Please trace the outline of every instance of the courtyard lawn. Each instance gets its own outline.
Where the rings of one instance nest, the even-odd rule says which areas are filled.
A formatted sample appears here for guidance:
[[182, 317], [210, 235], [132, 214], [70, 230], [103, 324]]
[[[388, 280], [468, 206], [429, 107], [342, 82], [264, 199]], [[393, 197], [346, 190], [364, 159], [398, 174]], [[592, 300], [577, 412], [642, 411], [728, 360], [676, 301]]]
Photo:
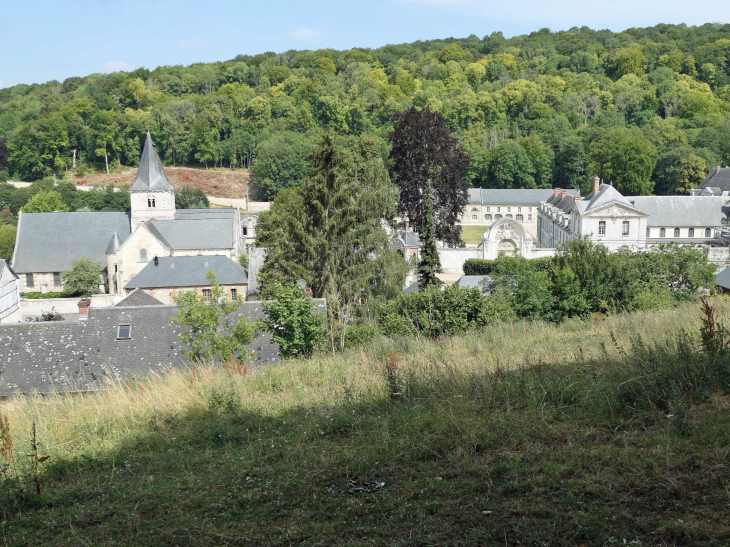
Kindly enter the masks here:
[[483, 225], [476, 226], [462, 226], [462, 239], [466, 245], [477, 245], [481, 243], [482, 236], [489, 228], [489, 226]]

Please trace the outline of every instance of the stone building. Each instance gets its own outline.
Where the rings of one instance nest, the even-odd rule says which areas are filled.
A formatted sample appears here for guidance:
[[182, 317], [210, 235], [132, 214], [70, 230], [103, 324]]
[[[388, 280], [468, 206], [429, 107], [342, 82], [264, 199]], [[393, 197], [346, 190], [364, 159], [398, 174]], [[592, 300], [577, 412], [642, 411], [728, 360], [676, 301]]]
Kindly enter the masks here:
[[72, 259], [89, 258], [101, 264], [104, 282], [99, 291], [116, 294], [155, 257], [209, 255], [220, 255], [236, 260], [243, 248], [242, 228], [238, 209], [198, 209], [176, 210], [174, 188], [167, 178], [159, 156], [148, 132], [136, 178], [130, 189], [131, 212], [20, 213], [13, 267], [20, 278], [21, 291], [59, 292], [63, 289], [61, 273], [71, 267]]
[[554, 248], [569, 240], [586, 236], [612, 250], [623, 248], [638, 250], [664, 243], [694, 244], [699, 245], [712, 242], [721, 227], [729, 209], [725, 204], [728, 198], [720, 195], [658, 196], [625, 197], [611, 185], [603, 184], [595, 176], [591, 195], [584, 197], [567, 195], [566, 190], [556, 189], [553, 196], [540, 205], [538, 216], [539, 248]]
[[19, 301], [19, 278], [10, 266], [4, 259], [0, 259], [0, 323], [12, 323], [21, 321], [21, 315]]
[[[461, 219], [462, 226], [480, 225], [485, 227], [485, 231], [495, 221], [502, 219], [512, 219], [520, 223], [524, 228], [536, 241], [539, 237], [537, 222], [537, 211], [541, 203], [549, 199], [554, 194], [552, 189], [492, 189], [470, 188], [469, 193], [469, 200]], [[568, 194], [573, 195], [578, 194], [577, 190], [565, 190]]]
[[211, 298], [211, 285], [206, 273], [211, 270], [215, 273], [218, 283], [225, 289], [227, 297], [231, 300], [246, 299], [248, 286], [248, 275], [247, 270], [226, 256], [173, 256], [171, 257], [154, 257], [124, 288], [128, 293], [137, 290], [143, 291], [164, 304], [174, 304], [174, 297], [182, 291], [195, 290], [200, 296]]

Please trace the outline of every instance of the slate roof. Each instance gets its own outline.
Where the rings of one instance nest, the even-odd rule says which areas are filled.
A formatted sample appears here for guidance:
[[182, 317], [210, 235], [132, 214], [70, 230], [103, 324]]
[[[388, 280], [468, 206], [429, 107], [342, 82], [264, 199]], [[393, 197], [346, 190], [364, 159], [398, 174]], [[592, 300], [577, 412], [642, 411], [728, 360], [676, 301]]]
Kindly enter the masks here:
[[145, 143], [139, 166], [134, 183], [129, 189], [129, 192], [174, 191], [174, 188], [167, 178], [161, 161], [152, 140], [150, 133], [147, 132]]
[[118, 236], [117, 232], [115, 231], [106, 249], [105, 254], [109, 255], [114, 254], [118, 251], [122, 243]]
[[630, 209], [636, 209], [636, 207], [614, 187], [608, 184], [601, 184], [598, 191], [595, 195], [592, 193], [583, 200], [580, 200], [581, 208], [584, 213], [589, 213], [614, 203]]
[[725, 268], [717, 275], [715, 281], [716, 285], [726, 289], [730, 289], [730, 268]]
[[4, 271], [7, 269], [12, 275], [13, 278], [16, 279], [18, 278], [17, 274], [14, 271], [10, 266], [4, 259], [0, 259], [0, 280], [2, 279]]
[[722, 167], [718, 166], [713, 168], [701, 184], [699, 188], [702, 189], [719, 189], [719, 193], [726, 191], [730, 191], [730, 167]]
[[245, 268], [225, 256], [174, 256], [157, 258], [158, 266], [153, 259], [135, 276], [125, 285], [124, 289], [145, 288], [176, 287], [197, 287], [210, 285], [207, 275], [208, 270], [213, 270], [220, 284], [225, 285], [240, 285], [248, 283], [248, 274]]
[[400, 230], [397, 232], [396, 243], [405, 247], [420, 247], [422, 243], [418, 234], [410, 230]]
[[[552, 197], [555, 192], [551, 189], [491, 189], [469, 188], [469, 204], [498, 205], [536, 206]], [[577, 195], [579, 190], [568, 190], [569, 195]]]
[[458, 286], [464, 288], [477, 288], [482, 289], [481, 283], [486, 280], [488, 281], [491, 280], [491, 276], [485, 275], [462, 275], [454, 284]]
[[163, 303], [141, 289], [135, 289], [115, 304], [113, 305], [116, 307], [130, 307], [154, 305], [164, 305]]
[[[126, 380], [142, 377], [152, 372], [163, 372], [169, 367], [183, 367], [189, 364], [178, 336], [186, 327], [171, 324], [171, 320], [177, 313], [177, 307], [168, 305], [153, 306], [90, 308], [87, 320], [0, 325], [0, 398], [18, 391], [26, 393], [37, 391], [41, 393], [93, 391], [106, 388], [113, 379]], [[270, 343], [270, 335], [262, 332], [248, 348], [256, 353], [251, 364], [257, 368], [278, 358], [278, 346]], [[261, 302], [243, 302], [238, 314], [253, 320], [264, 318]], [[122, 324], [131, 324], [131, 340], [117, 340], [118, 327]], [[314, 300], [321, 311], [325, 306], [324, 300]]]
[[690, 227], [721, 226], [726, 213], [730, 213], [730, 208], [726, 204], [729, 198], [721, 196], [638, 196], [626, 198], [633, 204], [635, 208], [649, 215], [647, 221], [647, 227], [675, 226], [680, 227]]
[[123, 241], [130, 235], [130, 214], [123, 212], [75, 212], [25, 213], [21, 212], [19, 217], [17, 249], [13, 258], [13, 269], [18, 273], [49, 272], [61, 272], [70, 269], [72, 259], [89, 258], [100, 263], [103, 268], [106, 264], [106, 250], [115, 231]]
[[230, 249], [235, 247], [232, 218], [216, 217], [212, 218], [163, 220], [154, 219], [145, 224], [155, 236], [165, 245], [170, 248], [183, 250], [212, 249]]

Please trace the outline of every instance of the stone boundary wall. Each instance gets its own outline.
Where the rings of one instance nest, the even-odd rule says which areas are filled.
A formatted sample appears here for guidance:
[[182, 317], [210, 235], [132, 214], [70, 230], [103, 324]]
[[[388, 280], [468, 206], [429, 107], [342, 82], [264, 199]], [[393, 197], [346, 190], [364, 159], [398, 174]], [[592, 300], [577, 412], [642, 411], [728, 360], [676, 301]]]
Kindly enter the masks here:
[[[21, 315], [25, 318], [32, 317], [40, 317], [43, 312], [49, 311], [53, 308], [62, 315], [79, 315], [78, 303], [81, 297], [65, 298], [27, 299], [21, 297], [20, 304]], [[107, 294], [100, 294], [90, 296], [92, 308], [99, 308], [111, 306], [117, 301], [121, 300], [125, 295]]]

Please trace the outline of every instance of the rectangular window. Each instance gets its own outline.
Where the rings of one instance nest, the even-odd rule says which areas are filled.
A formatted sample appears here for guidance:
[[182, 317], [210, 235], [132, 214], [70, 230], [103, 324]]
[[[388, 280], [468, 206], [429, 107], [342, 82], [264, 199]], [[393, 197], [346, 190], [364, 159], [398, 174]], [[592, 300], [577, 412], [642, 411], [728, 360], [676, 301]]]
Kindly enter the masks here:
[[647, 227], [646, 232], [646, 237], [650, 237], [651, 232], [649, 227], [648, 229]]
[[528, 214], [528, 221], [532, 221], [532, 215], [530, 214]]
[[518, 212], [522, 213], [520, 212], [522, 212], [522, 208], [520, 207], [518, 207]]
[[501, 207], [497, 207], [497, 212], [501, 212]]
[[202, 291], [202, 295], [204, 299], [208, 300], [212, 300], [212, 293], [211, 289], [203, 289]]
[[606, 233], [606, 222], [604, 221], [599, 221], [598, 230], [598, 235], [600, 236], [604, 236]]
[[62, 283], [61, 276], [60, 272], [56, 272], [54, 273], [53, 274], [53, 278], [54, 286], [56, 287], [60, 287]]
[[486, 208], [486, 212], [490, 212], [490, 208], [488, 205]]
[[230, 289], [231, 297], [231, 301], [236, 301], [237, 299], [237, 290], [236, 288], [232, 288]]
[[477, 215], [472, 215], [472, 220], [477, 220]]
[[25, 276], [26, 282], [26, 286], [30, 288], [34, 287], [34, 279], [33, 274], [26, 274], [26, 278]]
[[131, 339], [131, 325], [127, 324], [119, 325], [118, 328], [117, 340], [127, 340]]
[[247, 227], [243, 227], [243, 235], [246, 236], [248, 235], [248, 231]]
[[628, 236], [629, 234], [630, 226], [630, 222], [628, 221], [623, 221], [622, 224], [622, 236]]

